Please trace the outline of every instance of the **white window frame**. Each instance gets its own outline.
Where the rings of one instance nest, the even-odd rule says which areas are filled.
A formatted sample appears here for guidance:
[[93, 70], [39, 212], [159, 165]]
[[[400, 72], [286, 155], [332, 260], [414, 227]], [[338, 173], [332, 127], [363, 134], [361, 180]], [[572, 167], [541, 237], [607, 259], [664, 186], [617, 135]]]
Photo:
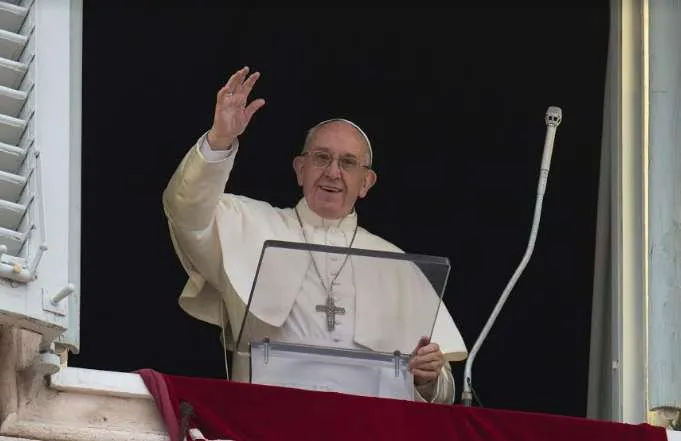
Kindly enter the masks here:
[[[34, 37], [36, 46], [35, 139], [41, 154], [43, 203], [46, 215], [45, 232], [48, 248], [41, 260], [39, 278], [34, 282], [9, 288], [0, 285], [0, 310], [13, 299], [18, 312], [25, 303], [25, 319], [16, 321], [20, 326], [43, 333], [46, 337], [45, 346], [55, 342], [67, 346], [74, 354], [79, 352], [80, 318], [81, 167], [81, 110], [82, 0], [27, 0], [33, 7], [36, 30]], [[638, 423], [646, 421], [645, 340], [641, 340], [640, 333], [645, 327], [646, 264], [645, 207], [646, 196], [644, 159], [646, 152], [644, 107], [645, 100], [640, 41], [644, 32], [639, 3], [626, 0], [613, 0], [619, 19], [618, 67], [620, 71], [619, 134], [619, 152], [614, 172], [617, 177], [614, 208], [616, 232], [614, 253], [617, 297], [613, 311], [616, 318], [613, 342], [618, 358], [614, 361], [616, 394], [612, 397], [613, 411], [619, 421]], [[137, 374], [66, 367], [51, 377], [50, 387], [63, 391], [76, 391], [151, 399]], [[62, 301], [54, 304], [50, 301], [67, 287], [74, 290]], [[60, 199], [68, 195], [69, 202], [66, 207]], [[50, 144], [60, 145], [62, 149], [49, 149]]]
[[[34, 209], [35, 228], [27, 241], [24, 252], [30, 252], [23, 267], [12, 273], [5, 272], [0, 279], [0, 324], [12, 325], [40, 333], [43, 337], [42, 351], [54, 350], [53, 344], [61, 345], [78, 354], [80, 342], [80, 300], [81, 184], [81, 112], [82, 0], [23, 0], [13, 2], [29, 10], [20, 33], [28, 38], [22, 58], [29, 66], [22, 87], [29, 93], [22, 115], [28, 122], [23, 138], [33, 140], [28, 152], [35, 166], [32, 178], [36, 197]], [[4, 269], [11, 266], [13, 256], [6, 255], [0, 264]], [[39, 261], [35, 259], [42, 249], [43, 253]]]

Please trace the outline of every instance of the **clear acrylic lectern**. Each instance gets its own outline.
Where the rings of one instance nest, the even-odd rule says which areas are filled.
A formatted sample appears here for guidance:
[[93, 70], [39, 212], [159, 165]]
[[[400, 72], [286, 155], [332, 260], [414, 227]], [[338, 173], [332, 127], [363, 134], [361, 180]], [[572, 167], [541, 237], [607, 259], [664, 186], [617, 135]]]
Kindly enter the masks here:
[[249, 365], [251, 383], [369, 396], [414, 400], [413, 377], [406, 367], [412, 352], [421, 338], [431, 336], [450, 271], [449, 259], [440, 257], [278, 241], [265, 241], [233, 355]]

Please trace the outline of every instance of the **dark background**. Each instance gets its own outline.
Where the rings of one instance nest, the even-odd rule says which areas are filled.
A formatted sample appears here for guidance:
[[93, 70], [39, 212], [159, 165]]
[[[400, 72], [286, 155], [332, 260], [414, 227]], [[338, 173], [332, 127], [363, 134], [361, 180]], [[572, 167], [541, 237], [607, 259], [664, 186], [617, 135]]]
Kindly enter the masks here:
[[[301, 146], [307, 127], [332, 116], [345, 116], [361, 125], [372, 139], [379, 182], [358, 208], [362, 225], [410, 252], [447, 256], [454, 267], [445, 298], [470, 349], [525, 251], [530, 231], [545, 133], [544, 113], [549, 105], [562, 106], [564, 118], [558, 132], [535, 252], [473, 365], [474, 385], [484, 406], [581, 416], [585, 415], [596, 206], [608, 25], [607, 1], [601, 0], [589, 7], [405, 9], [345, 9], [173, 7], [106, 7], [86, 1], [84, 15], [84, 201], [81, 354], [72, 358], [71, 365], [99, 369], [129, 371], [146, 367], [173, 374], [219, 377], [225, 373], [216, 328], [189, 318], [176, 304], [186, 277], [173, 251], [161, 205], [161, 191], [184, 154], [211, 123], [215, 93], [233, 72], [245, 64], [263, 74], [252, 95], [268, 100], [240, 139], [242, 145], [231, 180], [231, 190], [281, 206], [295, 204], [300, 195], [290, 162]], [[463, 363], [454, 365], [459, 401]]]

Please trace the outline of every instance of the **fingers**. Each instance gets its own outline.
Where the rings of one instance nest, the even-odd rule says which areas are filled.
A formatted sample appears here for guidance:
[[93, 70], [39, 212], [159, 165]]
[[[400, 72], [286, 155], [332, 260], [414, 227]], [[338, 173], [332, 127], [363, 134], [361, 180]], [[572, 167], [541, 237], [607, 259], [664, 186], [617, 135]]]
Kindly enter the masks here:
[[443, 364], [441, 361], [418, 362], [409, 364], [409, 369], [413, 376], [416, 384], [421, 384], [436, 380], [439, 376], [441, 372]]
[[415, 355], [423, 355], [433, 353], [439, 353], [440, 351], [439, 345], [436, 343], [430, 343], [426, 345], [417, 349], [415, 353]]
[[420, 360], [408, 365], [412, 370], [416, 369], [420, 370], [433, 371], [438, 371], [442, 368], [443, 364], [441, 360]]
[[417, 381], [417, 383], [423, 383], [433, 381], [437, 379], [439, 375], [439, 370], [435, 371], [424, 370], [418, 369], [414, 369], [412, 373], [414, 377]]
[[239, 86], [243, 83], [244, 79], [249, 72], [249, 68], [246, 66], [231, 75], [231, 76], [227, 82], [220, 90], [218, 93], [218, 100], [221, 100], [222, 98], [230, 93], [234, 94]]
[[438, 352], [433, 352], [429, 353], [420, 355], [417, 355], [410, 360], [416, 363], [425, 362], [438, 361], [442, 361], [444, 360], [444, 356], [442, 353]]
[[445, 362], [444, 354], [440, 350], [438, 343], [432, 343], [428, 337], [421, 337], [417, 345], [412, 354], [413, 355], [408, 364], [410, 370], [416, 382], [420, 384], [436, 380], [439, 376], [442, 368]]
[[257, 81], [260, 77], [260, 73], [258, 72], [254, 72], [256, 73], [251, 74], [243, 83], [241, 87], [240, 93], [247, 95], [250, 93], [253, 87]]
[[245, 108], [246, 125], [247, 124], [248, 124], [253, 116], [257, 110], [261, 108], [265, 104], [265, 100], [263, 99], [257, 99], [253, 101]]
[[247, 99], [255, 84], [260, 77], [260, 72], [255, 72], [248, 76], [250, 69], [246, 66], [233, 74], [222, 88], [218, 91], [217, 100], [219, 105], [224, 105], [227, 100], [241, 105], [245, 105]]
[[439, 345], [435, 343], [428, 343], [428, 344], [417, 349], [414, 355], [409, 361], [409, 368], [413, 370], [438, 371], [441, 369], [445, 362], [444, 354], [440, 350]]
[[408, 364], [409, 368], [428, 369], [439, 369], [443, 366], [445, 362], [444, 355], [440, 353], [432, 353], [427, 355], [417, 356], [409, 360]]
[[412, 356], [413, 355], [417, 354], [420, 349], [426, 346], [430, 343], [430, 338], [425, 336], [420, 338], [415, 348], [412, 352]]

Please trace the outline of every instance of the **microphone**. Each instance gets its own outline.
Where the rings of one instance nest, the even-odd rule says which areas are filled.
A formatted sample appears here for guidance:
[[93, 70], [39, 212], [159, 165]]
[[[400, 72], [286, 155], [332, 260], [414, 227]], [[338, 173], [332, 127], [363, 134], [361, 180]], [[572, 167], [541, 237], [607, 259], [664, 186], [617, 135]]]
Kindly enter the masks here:
[[550, 106], [547, 110], [545, 116], [545, 121], [547, 128], [540, 171], [540, 179], [538, 189], [538, 195], [543, 197], [546, 188], [552, 155], [556, 132], [557, 128], [562, 121], [562, 111], [560, 107]]
[[500, 312], [510, 293], [530, 259], [534, 248], [541, 216], [542, 203], [547, 184], [557, 127], [562, 123], [562, 111], [560, 107], [550, 106], [545, 113], [545, 123], [547, 127], [538, 183], [533, 222], [529, 240], [525, 253], [519, 265], [506, 286], [485, 325], [468, 356], [465, 367], [462, 394], [462, 405], [470, 407], [472, 403], [473, 395], [472, 376], [471, 372], [474, 360], [484, 340], [487, 336]]

